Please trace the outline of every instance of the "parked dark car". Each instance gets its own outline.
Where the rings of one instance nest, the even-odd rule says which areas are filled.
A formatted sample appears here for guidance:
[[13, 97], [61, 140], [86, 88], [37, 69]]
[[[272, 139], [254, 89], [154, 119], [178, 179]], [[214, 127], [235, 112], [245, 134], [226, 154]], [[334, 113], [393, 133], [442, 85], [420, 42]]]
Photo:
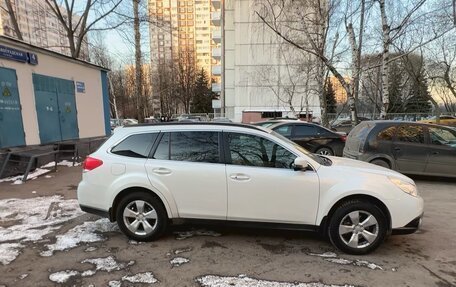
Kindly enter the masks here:
[[337, 133], [316, 124], [298, 121], [282, 121], [269, 126], [267, 127], [284, 136], [303, 147], [311, 152], [323, 155], [331, 155], [342, 156], [346, 135]]
[[[349, 119], [344, 119], [346, 120], [338, 120], [334, 121], [331, 125], [331, 130], [339, 132], [344, 132], [348, 134], [352, 129], [353, 128], [352, 123], [353, 122]], [[358, 117], [358, 122], [367, 121], [370, 119], [363, 117]]]
[[408, 174], [417, 174], [456, 177], [456, 128], [413, 122], [391, 121], [367, 121], [361, 123], [354, 128], [348, 136], [343, 155], [349, 158], [365, 161]]

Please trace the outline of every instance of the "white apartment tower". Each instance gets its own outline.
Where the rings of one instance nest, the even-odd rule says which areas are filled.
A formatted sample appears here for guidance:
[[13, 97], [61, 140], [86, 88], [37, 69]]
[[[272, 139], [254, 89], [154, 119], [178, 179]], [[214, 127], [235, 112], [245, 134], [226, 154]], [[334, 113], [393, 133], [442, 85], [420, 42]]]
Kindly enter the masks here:
[[[70, 51], [67, 37], [64, 29], [54, 14], [50, 12], [45, 0], [11, 0], [14, 12], [15, 12], [18, 24], [23, 37], [23, 41], [33, 45], [51, 50], [66, 55], [70, 55]], [[9, 15], [7, 11], [5, 0], [0, 0], [0, 35], [8, 36], [13, 38], [17, 38]], [[88, 44], [86, 41], [82, 48], [81, 54], [82, 58], [88, 58]], [[72, 18], [76, 23], [79, 18], [76, 14]], [[64, 7], [60, 9], [64, 12]]]
[[[222, 3], [221, 13], [213, 13], [213, 19], [222, 19], [223, 29], [221, 56], [222, 62], [222, 85], [213, 84], [213, 90], [221, 90], [222, 107], [227, 117], [236, 121], [241, 121], [245, 113], [257, 112], [267, 117], [279, 115], [292, 117], [307, 110], [315, 116], [320, 116], [321, 112], [318, 96], [313, 92], [316, 83], [306, 68], [312, 66], [305, 64], [316, 60], [303, 54], [289, 46], [263, 23], [256, 13], [261, 11], [260, 1], [254, 0], [229, 0], [211, 1]], [[292, 19], [284, 19], [284, 21], [292, 21]]]

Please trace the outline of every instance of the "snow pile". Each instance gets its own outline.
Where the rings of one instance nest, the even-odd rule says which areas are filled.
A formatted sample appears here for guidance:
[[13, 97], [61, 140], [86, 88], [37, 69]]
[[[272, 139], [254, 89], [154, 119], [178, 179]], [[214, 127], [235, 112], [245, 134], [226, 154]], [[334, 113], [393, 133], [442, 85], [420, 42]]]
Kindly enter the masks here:
[[188, 258], [182, 257], [176, 257], [171, 260], [170, 261], [171, 265], [173, 266], [171, 267], [178, 267], [189, 262], [190, 260]]
[[21, 244], [17, 243], [2, 243], [4, 244], [0, 244], [0, 262], [4, 265], [6, 265], [13, 261], [20, 254], [20, 250], [25, 246]]
[[104, 271], [108, 272], [117, 271], [124, 269], [128, 266], [134, 265], [134, 261], [131, 261], [127, 263], [117, 262], [115, 258], [112, 256], [107, 256], [109, 257], [101, 258], [96, 258], [86, 259], [80, 262], [83, 263], [89, 263], [95, 265], [95, 271]]
[[[34, 171], [29, 173], [27, 177], [27, 180], [31, 180], [36, 178], [39, 176], [47, 173], [51, 171], [50, 170], [41, 168], [36, 168]], [[5, 182], [14, 182], [11, 184], [22, 184], [23, 175], [16, 175], [18, 176], [7, 177], [9, 178], [0, 179], [0, 183]]]
[[111, 223], [108, 219], [103, 218], [96, 221], [90, 222], [86, 222], [71, 229], [67, 233], [60, 235], [56, 235], [57, 239], [56, 243], [46, 245], [47, 250], [40, 253], [41, 256], [52, 256], [55, 251], [61, 251], [66, 250], [77, 247], [80, 243], [90, 243], [102, 241], [106, 240], [106, 238], [98, 233], [116, 231], [119, 229], [115, 223]]
[[140, 273], [130, 276], [123, 276], [122, 279], [123, 281], [127, 281], [131, 283], [138, 283], [153, 284], [158, 282], [158, 281], [151, 272], [143, 272], [145, 273]]
[[193, 237], [198, 236], [209, 236], [216, 237], [221, 236], [221, 234], [213, 231], [203, 230], [190, 230], [192, 231], [175, 232], [177, 241], [178, 240], [182, 240]]
[[197, 282], [203, 287], [353, 287], [353, 285], [329, 285], [318, 282], [303, 283], [293, 282], [283, 282], [264, 280], [256, 279], [244, 276], [233, 277], [223, 276], [210, 275], [206, 275], [196, 279]]
[[49, 279], [54, 282], [59, 283], [63, 283], [67, 282], [70, 278], [79, 274], [79, 272], [74, 270], [68, 270], [64, 271], [61, 271], [50, 274]]
[[[0, 253], [1, 263], [5, 265], [13, 261], [19, 254], [21, 249], [25, 247], [23, 243], [28, 242], [35, 242], [41, 240], [44, 236], [61, 228], [64, 223], [83, 214], [79, 207], [77, 200], [64, 200], [62, 196], [39, 197], [27, 199], [12, 199], [0, 200], [0, 221], [4, 227], [0, 227]], [[17, 243], [8, 243], [13, 241]]]
[[121, 287], [122, 283], [121, 285], [121, 281], [112, 280], [114, 281], [109, 281], [108, 283], [108, 287]]
[[[73, 167], [73, 161], [63, 160], [57, 163], [58, 166], [62, 166]], [[41, 168], [53, 168], [55, 165], [55, 161], [51, 161], [53, 162], [50, 162], [45, 165], [41, 166]], [[75, 162], [74, 166], [78, 166], [82, 164], [78, 162]]]
[[341, 257], [337, 258], [338, 257], [336, 253], [330, 252], [326, 252], [321, 254], [315, 253], [308, 253], [308, 255], [320, 257], [329, 262], [344, 265], [350, 265], [355, 266], [364, 267], [368, 268], [372, 270], [384, 270], [381, 266], [374, 263], [363, 260], [353, 259], [355, 260], [340, 258]]

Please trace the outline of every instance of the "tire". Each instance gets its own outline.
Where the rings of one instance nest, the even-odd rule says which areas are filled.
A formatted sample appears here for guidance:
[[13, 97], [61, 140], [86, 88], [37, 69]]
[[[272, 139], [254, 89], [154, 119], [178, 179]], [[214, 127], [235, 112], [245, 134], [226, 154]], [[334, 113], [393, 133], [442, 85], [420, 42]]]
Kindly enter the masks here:
[[322, 147], [322, 148], [317, 149], [315, 153], [318, 154], [323, 155], [332, 156], [334, 155], [334, 151], [333, 153], [332, 149], [326, 147]]
[[375, 159], [370, 162], [370, 163], [376, 165], [390, 169], [391, 169], [390, 164], [384, 160], [382, 159]]
[[[328, 233], [330, 240], [335, 247], [348, 254], [361, 255], [369, 253], [373, 251], [385, 240], [387, 233], [387, 220], [383, 212], [375, 205], [366, 201], [352, 200], [344, 203], [336, 209], [330, 220], [328, 228]], [[359, 224], [356, 224], [358, 220]]]
[[167, 227], [168, 219], [165, 209], [162, 203], [158, 198], [147, 192], [134, 192], [123, 197], [121, 200], [116, 211], [116, 218], [118, 225], [122, 232], [130, 238], [137, 241], [153, 241], [161, 236]]

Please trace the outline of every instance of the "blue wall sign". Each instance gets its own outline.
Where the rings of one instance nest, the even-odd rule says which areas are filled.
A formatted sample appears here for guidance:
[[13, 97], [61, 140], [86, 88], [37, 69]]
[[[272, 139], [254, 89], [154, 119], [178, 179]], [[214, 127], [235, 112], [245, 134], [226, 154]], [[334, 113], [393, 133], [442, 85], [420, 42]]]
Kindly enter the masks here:
[[38, 58], [36, 54], [34, 53], [29, 52], [27, 53], [28, 59], [28, 63], [32, 65], [37, 65], [38, 63]]
[[9, 59], [14, 60], [20, 62], [27, 62], [28, 58], [27, 53], [23, 51], [1, 45], [0, 46], [0, 57]]
[[85, 93], [85, 83], [83, 82], [76, 82], [76, 89], [78, 93]]

